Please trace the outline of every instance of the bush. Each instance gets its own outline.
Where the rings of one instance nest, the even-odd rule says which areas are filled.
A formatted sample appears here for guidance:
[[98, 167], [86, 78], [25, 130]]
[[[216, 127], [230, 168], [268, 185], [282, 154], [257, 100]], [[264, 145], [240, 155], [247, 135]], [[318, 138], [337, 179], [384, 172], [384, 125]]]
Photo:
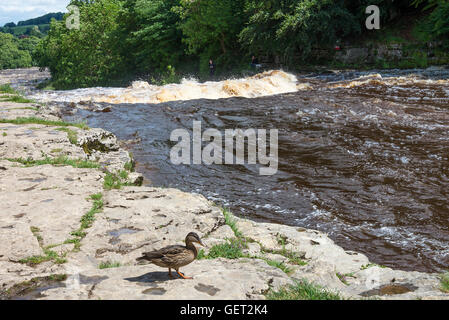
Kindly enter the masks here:
[[432, 32], [437, 38], [446, 39], [446, 41], [449, 36], [449, 1], [445, 2], [441, 1], [437, 7], [432, 13], [429, 18], [429, 20], [432, 26]]
[[119, 34], [118, 16], [122, 11], [122, 0], [98, 0], [90, 3], [77, 3], [80, 10], [80, 30], [66, 28], [65, 21], [69, 15], [64, 16], [64, 21], [52, 21], [48, 36], [40, 43], [37, 54], [40, 67], [49, 67], [56, 88], [62, 88], [85, 87], [107, 83], [111, 78], [118, 77], [124, 69], [123, 58], [120, 52], [121, 40]]
[[0, 69], [5, 69], [24, 68], [32, 66], [32, 61], [31, 54], [26, 50], [21, 50], [19, 47], [19, 40], [15, 38], [11, 34], [0, 33]]

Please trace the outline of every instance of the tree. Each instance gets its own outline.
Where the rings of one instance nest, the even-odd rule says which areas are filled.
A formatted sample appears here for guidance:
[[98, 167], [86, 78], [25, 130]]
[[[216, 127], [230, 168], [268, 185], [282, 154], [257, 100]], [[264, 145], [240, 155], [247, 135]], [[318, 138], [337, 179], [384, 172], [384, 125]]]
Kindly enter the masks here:
[[238, 35], [245, 20], [243, 8], [244, 8], [244, 0], [198, 0], [194, 1], [186, 0], [181, 0], [181, 5], [176, 9], [181, 18], [181, 28], [185, 37], [183, 41], [187, 44], [188, 53], [201, 55], [202, 60], [201, 66], [205, 66], [209, 58], [216, 57], [224, 64], [240, 53], [239, 52]]
[[134, 62], [136, 66], [140, 71], [165, 70], [168, 65], [176, 65], [184, 54], [184, 46], [182, 42], [182, 33], [179, 27], [179, 17], [173, 9], [181, 4], [179, 0], [132, 0], [127, 2], [129, 12], [127, 21], [130, 25], [128, 30], [129, 34], [127, 41], [133, 49]]
[[449, 0], [414, 0], [413, 3], [416, 7], [423, 6], [423, 10], [434, 9], [430, 15], [428, 21], [430, 26], [429, 31], [433, 34], [434, 38], [446, 39], [449, 35], [449, 18], [448, 20], [449, 12]]
[[241, 43], [247, 50], [261, 52], [282, 57], [284, 62], [291, 63], [295, 55], [299, 54], [303, 60], [309, 57], [312, 47], [316, 46], [329, 47], [333, 45], [337, 39], [344, 37], [350, 34], [360, 34], [360, 26], [354, 16], [346, 9], [344, 1], [322, 0], [303, 0], [265, 1], [247, 0], [246, 12], [250, 17], [246, 26], [241, 32], [239, 38]]
[[36, 49], [38, 45], [41, 40], [39, 37], [31, 36], [26, 38], [20, 39], [18, 41], [18, 46], [19, 50], [27, 51], [30, 55], [32, 59], [32, 65], [35, 66], [37, 65], [36, 56]]
[[36, 25], [35, 25], [27, 28], [26, 32], [24, 34], [29, 36], [36, 37], [41, 37], [43, 36], [39, 29], [40, 28]]
[[65, 20], [69, 15], [64, 16], [64, 21], [52, 21], [48, 36], [44, 39], [38, 47], [38, 58], [40, 67], [49, 67], [55, 86], [60, 88], [85, 87], [105, 83], [118, 76], [125, 70], [121, 49], [122, 44], [119, 32], [118, 18], [122, 10], [122, 2], [118, 0], [98, 0], [91, 3], [77, 3], [80, 9], [80, 29], [66, 29]]
[[440, 0], [437, 6], [431, 14], [429, 18], [429, 21], [432, 27], [432, 32], [436, 38], [444, 39], [447, 40], [449, 36], [449, 1]]
[[14, 38], [11, 34], [0, 33], [0, 69], [9, 69], [20, 68], [31, 67], [32, 63], [32, 59], [30, 53], [25, 50], [20, 50], [18, 46], [18, 40]]

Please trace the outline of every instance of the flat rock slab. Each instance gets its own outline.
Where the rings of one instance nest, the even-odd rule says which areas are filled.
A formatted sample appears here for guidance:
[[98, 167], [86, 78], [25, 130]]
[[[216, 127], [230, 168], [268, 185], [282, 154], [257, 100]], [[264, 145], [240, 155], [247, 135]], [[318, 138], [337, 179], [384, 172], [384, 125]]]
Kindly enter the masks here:
[[[94, 169], [79, 169], [68, 166], [58, 167], [47, 165], [32, 167], [19, 167], [8, 161], [0, 161], [0, 165], [7, 170], [0, 170], [0, 224], [6, 226], [12, 226], [2, 230], [2, 237], [10, 238], [10, 242], [15, 240], [19, 231], [25, 237], [29, 237], [31, 227], [35, 227], [39, 230], [43, 246], [60, 244], [70, 237], [70, 232], [79, 228], [81, 217], [92, 207], [92, 203], [88, 199], [91, 194], [102, 192], [102, 173]], [[11, 259], [18, 255], [18, 251], [10, 249], [10, 253], [2, 252], [5, 258]], [[21, 259], [31, 254], [21, 254]], [[27, 247], [29, 242], [23, 242], [23, 246]], [[24, 249], [24, 253], [28, 251]]]
[[78, 270], [79, 273], [72, 274], [66, 282], [66, 286], [45, 291], [43, 299], [99, 299], [103, 300], [118, 299], [156, 300], [165, 299], [186, 299], [198, 300], [221, 299], [229, 300], [264, 299], [263, 294], [271, 288], [278, 288], [291, 282], [288, 276], [278, 269], [268, 266], [264, 261], [247, 259], [233, 260], [218, 259], [196, 261], [181, 270], [186, 274], [195, 278], [188, 280], [182, 279], [177, 276], [173, 279], [169, 278], [167, 270], [151, 265], [123, 267], [91, 271]]
[[[7, 119], [15, 119], [18, 117], [35, 117], [37, 113], [36, 108], [34, 104], [27, 104], [11, 102], [0, 102], [0, 118]], [[51, 120], [56, 120], [57, 118], [55, 117]], [[0, 95], [0, 97], [6, 95]]]
[[34, 83], [45, 80], [50, 78], [51, 76], [48, 70], [42, 71], [37, 67], [33, 67], [31, 68], [26, 68], [10, 69], [0, 70], [0, 84], [18, 83], [25, 84], [29, 84]]
[[[31, 158], [35, 160], [44, 159], [45, 156], [52, 157], [56, 157], [62, 155], [77, 159], [88, 159], [87, 155], [84, 153], [82, 148], [69, 142], [67, 133], [56, 129], [61, 128], [57, 126], [49, 126], [34, 124], [28, 124], [18, 125], [6, 123], [0, 123], [0, 158], [22, 158], [24, 159]], [[76, 132], [80, 129], [74, 127], [68, 127], [67, 128]], [[3, 131], [6, 135], [2, 136]]]
[[363, 297], [371, 297], [376, 296], [388, 300], [409, 300], [424, 299], [431, 297], [443, 300], [449, 300], [449, 295], [440, 290], [440, 282], [439, 275], [435, 274], [430, 274], [418, 272], [409, 272], [398, 270], [394, 270], [390, 268], [383, 268], [376, 266], [359, 271], [352, 276], [348, 281], [349, 285], [346, 290]]
[[[30, 230], [30, 226], [27, 222], [14, 221], [0, 216], [0, 260], [17, 262], [25, 258], [42, 254], [42, 250], [36, 238]], [[2, 215], [3, 216], [5, 211], [1, 208]], [[2, 199], [0, 195], [0, 202]]]
[[305, 259], [316, 261], [322, 261], [333, 265], [335, 270], [344, 274], [360, 270], [361, 266], [368, 264], [369, 262], [368, 258], [362, 254], [345, 250], [337, 245], [325, 234], [319, 231], [267, 223], [258, 223], [251, 221], [237, 218], [237, 227], [248, 237], [255, 240], [267, 249], [274, 250], [281, 250], [284, 243], [285, 249], [302, 253]]
[[246, 236], [254, 240], [268, 250], [278, 251], [284, 248], [300, 254], [308, 264], [304, 266], [292, 266], [294, 271], [291, 277], [298, 280], [305, 279], [341, 294], [342, 297], [350, 298], [375, 297], [381, 299], [420, 299], [427, 296], [440, 297], [440, 299], [449, 299], [449, 295], [440, 290], [440, 274], [431, 274], [416, 272], [408, 272], [386, 268], [382, 268], [370, 263], [369, 259], [364, 254], [345, 250], [337, 245], [325, 234], [318, 231], [275, 224], [259, 223], [243, 219], [236, 218], [239, 230]]
[[202, 237], [212, 232], [224, 224], [224, 219], [220, 209], [212, 206], [203, 196], [186, 193], [175, 189], [165, 189], [142, 187], [127, 187], [121, 190], [114, 190], [106, 193], [104, 197], [104, 208], [102, 213], [98, 214], [96, 220], [86, 236], [82, 241], [81, 253], [89, 256], [91, 261], [95, 259], [98, 264], [109, 261], [118, 262], [122, 264], [135, 264], [135, 259], [140, 256], [143, 251], [158, 249], [168, 245], [177, 244], [184, 244], [185, 237], [190, 232], [195, 231]]
[[[7, 159], [18, 159], [16, 158], [39, 160], [44, 159], [47, 157], [54, 158], [60, 156], [65, 156], [71, 159], [78, 159], [96, 161], [105, 169], [111, 172], [118, 172], [124, 169], [125, 164], [131, 162], [132, 160], [128, 152], [119, 147], [116, 137], [109, 133], [101, 129], [93, 129], [85, 130], [70, 126], [66, 127], [31, 124], [27, 124], [17, 125], [9, 123], [0, 123], [0, 158]], [[67, 132], [59, 130], [61, 128], [70, 130], [76, 133], [77, 139], [77, 143], [70, 143]]]

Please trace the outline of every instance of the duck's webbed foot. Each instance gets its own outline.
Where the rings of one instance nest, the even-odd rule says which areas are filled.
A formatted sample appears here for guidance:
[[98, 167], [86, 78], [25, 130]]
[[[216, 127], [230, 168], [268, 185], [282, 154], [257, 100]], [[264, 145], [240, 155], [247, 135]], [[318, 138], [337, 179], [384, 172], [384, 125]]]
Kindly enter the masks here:
[[193, 277], [190, 277], [186, 276], [177, 269], [176, 271], [178, 274], [180, 276], [184, 279], [193, 279]]

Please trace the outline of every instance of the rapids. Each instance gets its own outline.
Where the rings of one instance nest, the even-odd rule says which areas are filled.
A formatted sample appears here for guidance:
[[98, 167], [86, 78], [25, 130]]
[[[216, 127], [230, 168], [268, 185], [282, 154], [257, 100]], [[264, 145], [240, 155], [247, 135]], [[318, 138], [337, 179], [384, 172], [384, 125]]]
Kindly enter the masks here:
[[153, 104], [171, 101], [199, 99], [218, 99], [238, 96], [250, 98], [275, 94], [292, 92], [296, 91], [296, 77], [290, 74], [280, 71], [268, 71], [257, 75], [243, 79], [233, 79], [217, 82], [211, 82], [200, 83], [194, 79], [183, 79], [181, 84], [171, 84], [163, 86], [150, 85], [147, 81], [135, 81], [129, 88], [103, 88], [99, 87], [95, 88], [79, 89], [66, 91], [42, 92], [35, 94], [33, 98], [45, 102], [51, 101], [66, 102], [101, 102], [115, 104], [128, 104], [144, 103]]

